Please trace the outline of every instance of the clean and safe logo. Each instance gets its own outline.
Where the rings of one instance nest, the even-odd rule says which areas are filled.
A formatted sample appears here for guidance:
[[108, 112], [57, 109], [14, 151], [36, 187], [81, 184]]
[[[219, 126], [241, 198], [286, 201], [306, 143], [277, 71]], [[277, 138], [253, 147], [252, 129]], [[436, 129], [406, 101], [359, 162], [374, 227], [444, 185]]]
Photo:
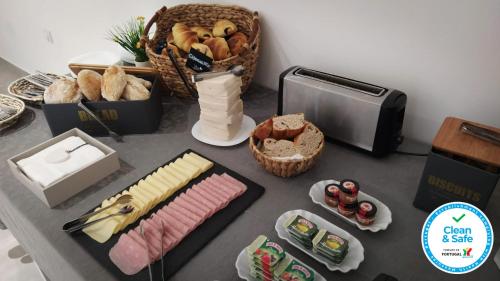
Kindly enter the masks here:
[[481, 266], [487, 259], [491, 252], [494, 238], [491, 224], [488, 219], [481, 210], [470, 204], [461, 202], [454, 202], [440, 206], [430, 214], [426, 221], [422, 230], [422, 245], [425, 255], [432, 264], [439, 269], [445, 272], [453, 274], [462, 274], [470, 272]]

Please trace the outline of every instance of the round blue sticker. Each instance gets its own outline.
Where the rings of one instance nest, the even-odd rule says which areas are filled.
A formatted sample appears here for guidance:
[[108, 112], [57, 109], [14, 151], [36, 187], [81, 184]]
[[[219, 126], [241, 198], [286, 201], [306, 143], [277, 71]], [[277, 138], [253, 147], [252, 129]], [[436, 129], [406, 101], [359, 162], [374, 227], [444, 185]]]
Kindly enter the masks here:
[[421, 238], [423, 250], [428, 260], [437, 268], [445, 272], [453, 274], [462, 274], [470, 272], [478, 268], [486, 261], [492, 250], [494, 239], [492, 227], [490, 222], [484, 213], [479, 209], [471, 204], [460, 202], [451, 202], [443, 205], [439, 207], [430, 214], [423, 226]]

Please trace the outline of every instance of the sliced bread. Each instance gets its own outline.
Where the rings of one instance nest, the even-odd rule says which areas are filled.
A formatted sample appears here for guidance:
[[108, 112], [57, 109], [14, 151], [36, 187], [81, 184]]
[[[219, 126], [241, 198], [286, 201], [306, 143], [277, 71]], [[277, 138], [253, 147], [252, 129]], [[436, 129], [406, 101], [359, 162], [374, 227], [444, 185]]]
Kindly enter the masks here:
[[304, 113], [298, 113], [296, 114], [290, 114], [281, 116], [277, 116], [272, 118], [273, 126], [272, 137], [278, 140], [294, 138], [302, 132], [305, 126]]
[[324, 138], [323, 133], [319, 129], [309, 124], [305, 126], [305, 127], [302, 133], [295, 138], [294, 143], [296, 148], [302, 155], [306, 157], [314, 154], [323, 142]]
[[270, 138], [268, 138], [264, 140], [262, 148], [262, 152], [266, 155], [270, 157], [287, 157], [292, 156], [299, 153], [299, 151], [292, 141], [284, 140], [277, 140]]

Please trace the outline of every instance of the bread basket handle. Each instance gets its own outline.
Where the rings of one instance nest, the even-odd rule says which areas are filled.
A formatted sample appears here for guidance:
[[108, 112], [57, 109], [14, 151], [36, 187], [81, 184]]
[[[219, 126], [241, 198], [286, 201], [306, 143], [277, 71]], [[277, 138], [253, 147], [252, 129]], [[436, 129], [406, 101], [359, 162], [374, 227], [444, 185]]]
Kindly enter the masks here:
[[256, 46], [257, 42], [258, 35], [260, 31], [260, 23], [259, 19], [258, 12], [255, 11], [253, 14], [252, 32], [250, 37], [249, 40], [250, 43], [249, 46], [253, 51], [255, 48], [255, 44]]
[[153, 24], [156, 23], [156, 22], [162, 13], [163, 13], [168, 9], [166, 8], [168, 7], [164, 6], [158, 10], [149, 21], [146, 25], [144, 31], [145, 32], [141, 35], [140, 44], [142, 48], [145, 48], [146, 43], [150, 40], [149, 39], [148, 35]]

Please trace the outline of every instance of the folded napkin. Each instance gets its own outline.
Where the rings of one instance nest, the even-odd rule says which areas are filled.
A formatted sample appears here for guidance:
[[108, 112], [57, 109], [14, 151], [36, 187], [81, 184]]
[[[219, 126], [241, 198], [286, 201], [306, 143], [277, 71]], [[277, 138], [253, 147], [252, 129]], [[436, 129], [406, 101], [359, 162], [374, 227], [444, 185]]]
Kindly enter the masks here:
[[[103, 152], [94, 146], [87, 144], [79, 137], [71, 136], [27, 158], [18, 161], [17, 165], [31, 180], [40, 183], [44, 188], [72, 173], [79, 170], [88, 165], [97, 161], [105, 156]], [[62, 156], [60, 154], [68, 156], [61, 158], [56, 156]], [[60, 159], [54, 163], [54, 158]]]

